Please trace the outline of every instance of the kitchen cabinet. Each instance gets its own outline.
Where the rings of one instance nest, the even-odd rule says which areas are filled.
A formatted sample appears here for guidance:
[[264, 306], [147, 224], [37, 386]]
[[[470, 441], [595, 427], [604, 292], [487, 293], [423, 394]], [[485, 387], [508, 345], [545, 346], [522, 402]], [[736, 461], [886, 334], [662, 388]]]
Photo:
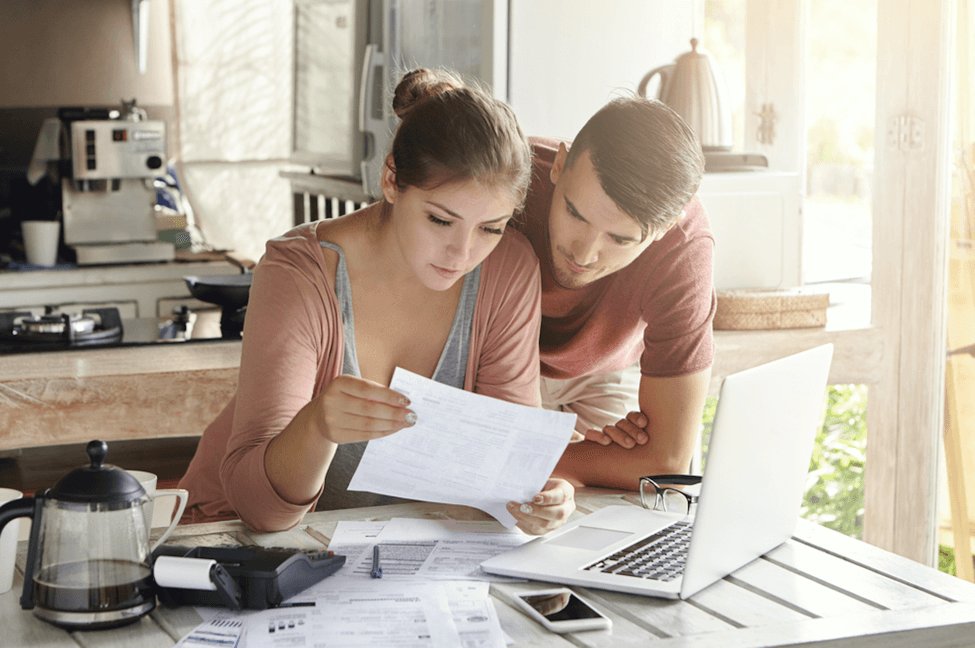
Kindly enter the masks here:
[[57, 306], [66, 312], [80, 312], [83, 308], [113, 306], [118, 307], [123, 318], [151, 318], [168, 316], [175, 305], [184, 304], [193, 309], [215, 309], [214, 305], [201, 302], [191, 297], [183, 279], [187, 275], [208, 275], [233, 274], [241, 271], [227, 261], [197, 261], [154, 264], [136, 264], [77, 268], [68, 270], [47, 270], [23, 272], [11, 271], [0, 271], [0, 311], [23, 310], [42, 313], [45, 306]]

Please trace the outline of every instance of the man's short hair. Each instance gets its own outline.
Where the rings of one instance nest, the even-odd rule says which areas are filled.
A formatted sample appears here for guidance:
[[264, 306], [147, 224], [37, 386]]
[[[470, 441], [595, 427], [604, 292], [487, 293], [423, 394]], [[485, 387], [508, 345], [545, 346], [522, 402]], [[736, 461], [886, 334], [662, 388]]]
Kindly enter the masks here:
[[645, 237], [669, 228], [676, 220], [699, 186], [705, 168], [702, 149], [693, 132], [677, 113], [660, 101], [634, 97], [615, 99], [601, 109], [587, 121], [573, 142], [566, 161], [567, 168], [583, 153], [588, 151], [602, 188], [620, 209], [635, 219], [640, 225]]

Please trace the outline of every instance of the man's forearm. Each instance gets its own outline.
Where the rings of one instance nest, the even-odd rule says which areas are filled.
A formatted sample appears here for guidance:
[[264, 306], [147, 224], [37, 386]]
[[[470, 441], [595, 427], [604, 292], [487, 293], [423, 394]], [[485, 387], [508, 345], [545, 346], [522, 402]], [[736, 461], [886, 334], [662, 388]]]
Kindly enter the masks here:
[[643, 475], [685, 473], [689, 469], [692, 451], [675, 456], [654, 446], [652, 439], [647, 444], [628, 449], [615, 444], [604, 446], [594, 442], [586, 441], [569, 445], [556, 467], [555, 474], [568, 480], [576, 486], [591, 486], [635, 490], [639, 489], [639, 478]]
[[[649, 438], [647, 442], [628, 449], [615, 443], [605, 446], [589, 441], [569, 445], [557, 467], [556, 473], [574, 484], [613, 488], [638, 489], [639, 477], [646, 475], [684, 473], [688, 471], [700, 428], [702, 412], [710, 379], [710, 368], [696, 373], [683, 376], [662, 378], [642, 376], [639, 388], [640, 409], [648, 422], [645, 429]], [[620, 412], [620, 419], [624, 418], [627, 412]]]

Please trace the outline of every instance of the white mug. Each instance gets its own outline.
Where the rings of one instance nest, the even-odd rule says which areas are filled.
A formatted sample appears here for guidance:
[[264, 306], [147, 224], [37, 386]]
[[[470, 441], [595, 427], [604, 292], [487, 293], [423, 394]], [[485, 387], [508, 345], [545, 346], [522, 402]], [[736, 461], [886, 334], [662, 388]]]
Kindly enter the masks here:
[[[7, 592], [12, 588], [14, 574], [20, 523], [20, 519], [13, 519], [7, 523], [0, 535], [0, 594]], [[0, 505], [23, 497], [23, 493], [17, 490], [8, 488], [0, 488]]]
[[43, 266], [52, 266], [56, 264], [59, 238], [60, 221], [23, 221], [21, 225], [27, 262], [34, 265]]
[[184, 489], [156, 489], [158, 479], [156, 475], [147, 471], [135, 470], [127, 470], [127, 472], [138, 480], [149, 497], [143, 509], [145, 519], [147, 538], [149, 535], [152, 527], [155, 499], [163, 497], [171, 496], [176, 498], [175, 511], [166, 522], [168, 527], [152, 546], [150, 551], [154, 550], [170, 535], [182, 516], [188, 499], [188, 491]]

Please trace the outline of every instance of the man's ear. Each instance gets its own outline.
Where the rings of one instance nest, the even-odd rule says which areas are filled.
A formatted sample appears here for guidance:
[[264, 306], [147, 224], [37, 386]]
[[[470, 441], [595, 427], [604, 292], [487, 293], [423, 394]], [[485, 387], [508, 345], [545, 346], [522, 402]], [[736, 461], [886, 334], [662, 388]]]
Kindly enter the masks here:
[[568, 149], [564, 143], [560, 143], [557, 153], [550, 172], [550, 179], [553, 185], [557, 183], [559, 178], [564, 170], [566, 160], [568, 153]]
[[658, 241], [664, 237], [670, 230], [674, 228], [677, 224], [686, 214], [683, 209], [678, 216], [671, 221], [669, 225], [668, 225], [660, 231], [656, 233], [653, 240], [654, 242]]
[[386, 201], [391, 204], [394, 204], [399, 191], [396, 181], [396, 176], [395, 167], [392, 155], [388, 155], [382, 169], [380, 184], [381, 190]]

